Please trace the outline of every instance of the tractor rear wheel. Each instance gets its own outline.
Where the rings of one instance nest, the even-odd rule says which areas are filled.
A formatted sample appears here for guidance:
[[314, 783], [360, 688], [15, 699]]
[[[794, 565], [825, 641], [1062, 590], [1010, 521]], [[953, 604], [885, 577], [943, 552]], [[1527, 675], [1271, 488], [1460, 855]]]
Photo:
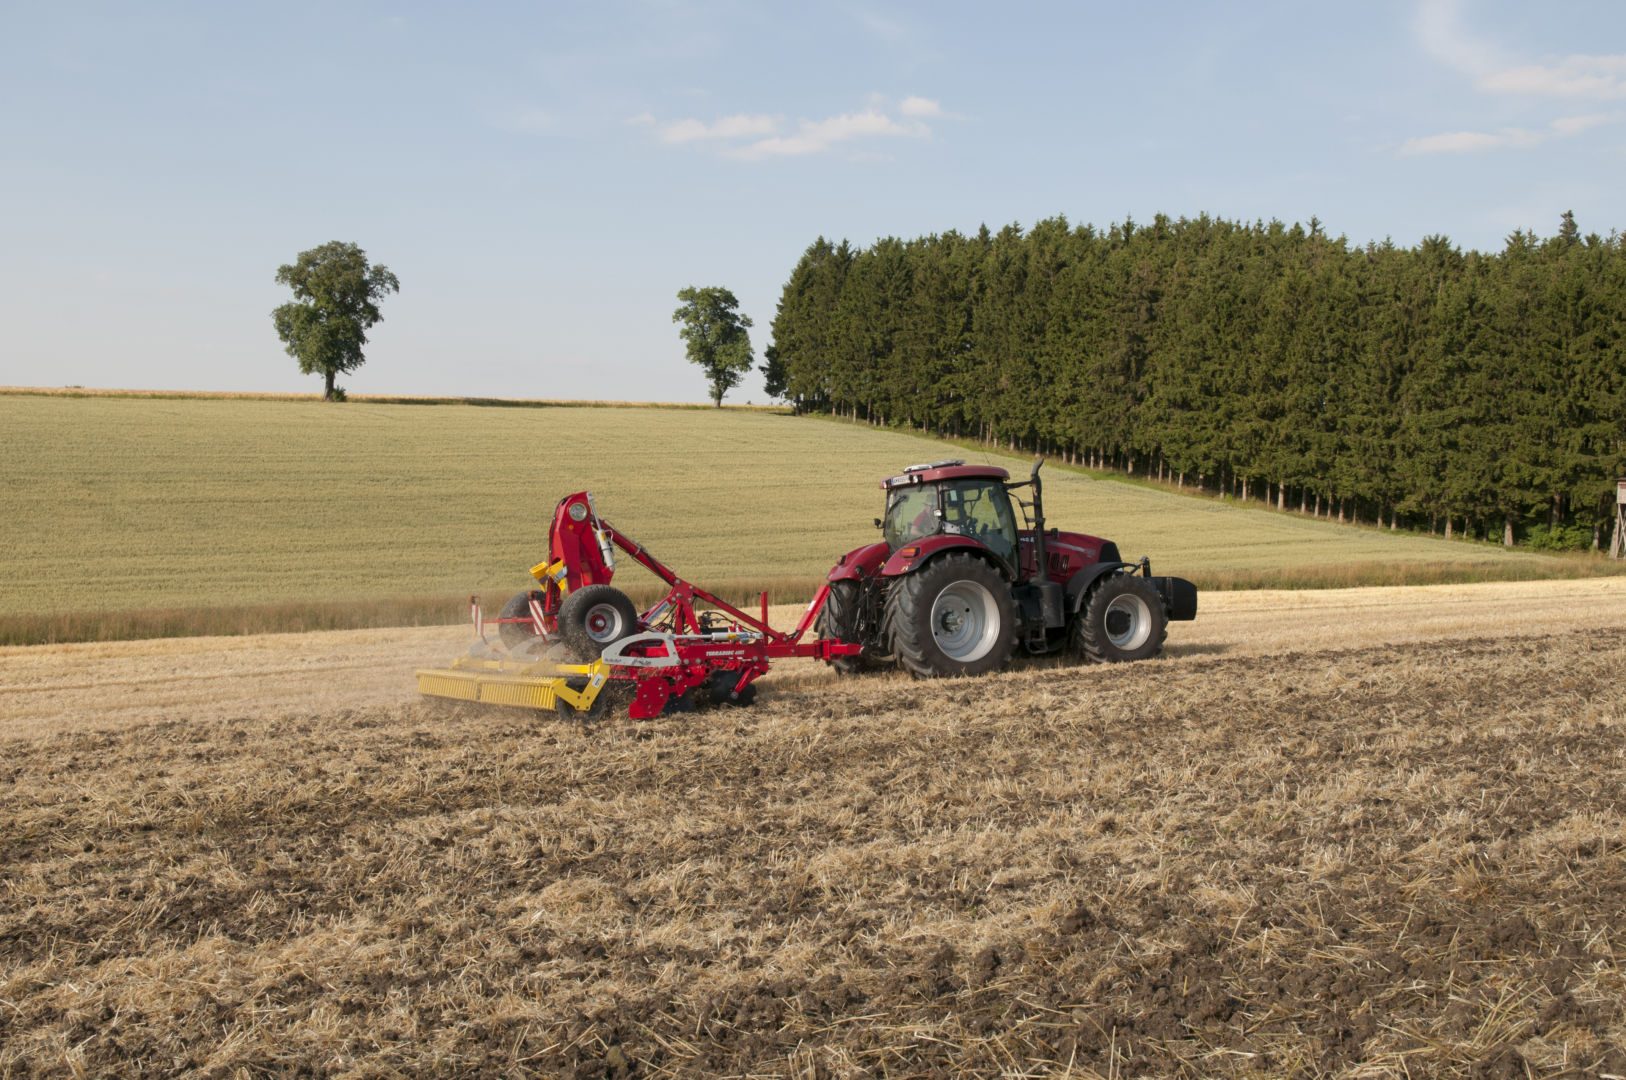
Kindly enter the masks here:
[[[858, 628], [861, 587], [857, 581], [843, 580], [831, 584], [829, 593], [815, 623], [815, 632], [818, 638], [853, 643], [861, 643]], [[857, 656], [836, 657], [829, 662], [839, 675], [852, 675], [874, 670], [876, 666], [867, 649]]]
[[512, 649], [529, 644], [538, 636], [531, 621], [529, 602], [533, 596], [540, 602], [543, 594], [539, 591], [527, 591], [514, 595], [502, 608], [499, 617], [504, 620], [513, 619], [526, 619], [525, 623], [501, 622], [498, 627], [499, 638], [505, 647]]
[[1094, 588], [1072, 628], [1072, 642], [1075, 653], [1086, 662], [1116, 663], [1146, 659], [1160, 654], [1166, 636], [1167, 621], [1162, 601], [1151, 581], [1143, 577], [1114, 573]]
[[598, 584], [585, 586], [568, 594], [560, 608], [557, 619], [559, 632], [565, 643], [579, 662], [586, 663], [598, 659], [610, 644], [639, 631], [638, 612], [626, 594], [610, 585]]
[[1009, 585], [993, 567], [981, 559], [965, 554], [948, 554], [933, 561], [924, 568], [898, 579], [888, 593], [882, 632], [901, 665], [917, 678], [983, 674], [1003, 668], [1015, 647], [1015, 610]]

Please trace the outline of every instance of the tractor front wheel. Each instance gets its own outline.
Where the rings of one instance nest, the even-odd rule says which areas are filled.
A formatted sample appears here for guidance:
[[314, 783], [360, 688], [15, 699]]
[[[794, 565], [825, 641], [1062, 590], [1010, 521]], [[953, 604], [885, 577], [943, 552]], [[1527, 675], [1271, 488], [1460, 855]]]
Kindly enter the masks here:
[[599, 584], [585, 586], [568, 594], [560, 608], [557, 619], [559, 631], [566, 645], [579, 662], [588, 663], [599, 658], [609, 644], [639, 631], [638, 612], [627, 595], [612, 586]]
[[1015, 647], [1015, 611], [1009, 585], [991, 565], [981, 559], [966, 554], [949, 554], [896, 581], [888, 593], [883, 630], [899, 663], [916, 678], [985, 674], [1005, 667]]
[[1161, 598], [1152, 582], [1143, 577], [1114, 573], [1095, 587], [1074, 623], [1072, 640], [1075, 653], [1086, 662], [1126, 662], [1150, 658], [1160, 653], [1166, 637], [1167, 622]]

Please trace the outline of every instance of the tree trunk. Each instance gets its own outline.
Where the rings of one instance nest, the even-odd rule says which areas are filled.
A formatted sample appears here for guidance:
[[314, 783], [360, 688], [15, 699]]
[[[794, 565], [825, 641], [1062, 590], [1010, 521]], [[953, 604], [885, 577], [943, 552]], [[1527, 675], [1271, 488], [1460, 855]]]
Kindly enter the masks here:
[[324, 372], [325, 378], [325, 385], [324, 400], [332, 402], [335, 398], [335, 388], [336, 370], [329, 369]]
[[1453, 518], [1448, 514], [1445, 519], [1444, 538], [1448, 540], [1453, 539]]
[[1506, 515], [1504, 519], [1503, 546], [1510, 548], [1514, 546], [1514, 521], [1512, 515]]

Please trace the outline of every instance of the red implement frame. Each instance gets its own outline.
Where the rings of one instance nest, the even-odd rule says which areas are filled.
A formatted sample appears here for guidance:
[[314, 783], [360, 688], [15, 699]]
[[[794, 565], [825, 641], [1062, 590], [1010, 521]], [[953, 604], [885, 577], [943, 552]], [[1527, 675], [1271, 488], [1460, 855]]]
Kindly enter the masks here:
[[[740, 703], [748, 698], [750, 684], [767, 672], [772, 660], [798, 657], [825, 661], [859, 654], [862, 645], [830, 639], [802, 640], [829, 596], [829, 583], [823, 583], [792, 632], [784, 633], [768, 625], [768, 593], [762, 592], [760, 615], [753, 616], [678, 576], [636, 541], [597, 516], [590, 494], [581, 491], [560, 501], [550, 533], [550, 562], [535, 571], [543, 587], [542, 603], [532, 602], [530, 616], [489, 622], [526, 623], [543, 632], [553, 632], [563, 594], [560, 578], [571, 590], [585, 583], [608, 583], [615, 570], [607, 547], [612, 544], [668, 585], [668, 594], [639, 617], [642, 633], [626, 643], [625, 663], [614, 663], [612, 678], [633, 682], [636, 690], [629, 711], [633, 718], [646, 719], [659, 715], [668, 702], [708, 683], [713, 697]], [[722, 613], [696, 611], [697, 603]]]
[[[802, 640], [829, 596], [829, 583], [823, 583], [792, 632], [781, 632], [768, 625], [768, 593], [762, 593], [760, 616], [753, 616], [681, 578], [631, 538], [601, 520], [601, 529], [615, 545], [669, 586], [668, 595], [640, 616], [644, 628], [670, 627], [674, 666], [649, 669], [635, 667], [636, 694], [629, 711], [635, 719], [658, 715], [669, 700], [710, 681], [713, 695], [738, 700], [754, 680], [766, 673], [772, 660], [797, 657], [828, 661], [836, 657], [858, 655], [861, 645], [829, 639]], [[717, 630], [715, 616], [703, 622], [694, 605], [698, 602], [722, 612], [730, 627]]]

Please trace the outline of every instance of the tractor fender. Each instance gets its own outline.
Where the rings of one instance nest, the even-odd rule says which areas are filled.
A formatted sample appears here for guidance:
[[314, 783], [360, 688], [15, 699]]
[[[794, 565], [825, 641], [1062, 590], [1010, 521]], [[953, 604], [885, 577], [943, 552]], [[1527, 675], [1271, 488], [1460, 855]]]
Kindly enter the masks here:
[[971, 537], [939, 534], [900, 547], [885, 563], [881, 570], [882, 575], [888, 577], [900, 576], [918, 569], [937, 556], [947, 551], [962, 550], [976, 554], [986, 559], [1004, 577], [1009, 578], [1009, 572], [985, 545]]
[[1069, 579], [1066, 585], [1067, 606], [1069, 611], [1076, 615], [1083, 607], [1089, 593], [1097, 581], [1111, 573], [1118, 572], [1133, 564], [1114, 561], [1104, 561], [1087, 566], [1080, 570]]
[[885, 542], [877, 542], [853, 550], [841, 556], [827, 575], [827, 581], [832, 583], [845, 580], [858, 580], [875, 575], [886, 561], [889, 549]]

